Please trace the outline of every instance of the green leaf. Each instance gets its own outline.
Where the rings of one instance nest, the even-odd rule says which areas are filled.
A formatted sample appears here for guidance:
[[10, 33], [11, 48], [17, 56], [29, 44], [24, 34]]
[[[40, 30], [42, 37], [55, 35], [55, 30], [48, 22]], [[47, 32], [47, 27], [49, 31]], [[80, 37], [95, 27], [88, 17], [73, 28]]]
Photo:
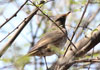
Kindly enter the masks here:
[[40, 7], [44, 4], [39, 4], [35, 6]]
[[75, 12], [81, 11], [81, 9], [74, 9], [74, 13]]
[[48, 14], [48, 10], [43, 10], [43, 13]]
[[91, 35], [96, 31], [98, 31], [98, 29], [94, 29], [91, 33]]
[[81, 4], [85, 5], [87, 2], [87, 0], [81, 0]]
[[7, 58], [0, 58], [1, 61], [7, 62], [11, 62], [11, 59]]
[[80, 2], [76, 1], [70, 0], [70, 3], [73, 4], [80, 4]]
[[23, 65], [28, 63], [30, 59], [29, 56], [21, 56], [23, 57], [19, 57], [15, 62], [15, 65], [19, 66], [23, 66]]
[[29, 43], [25, 43], [24, 46], [25, 47], [30, 46], [30, 44]]
[[60, 48], [55, 47], [57, 46], [51, 45], [50, 44], [50, 49], [58, 54], [63, 54], [63, 53]]

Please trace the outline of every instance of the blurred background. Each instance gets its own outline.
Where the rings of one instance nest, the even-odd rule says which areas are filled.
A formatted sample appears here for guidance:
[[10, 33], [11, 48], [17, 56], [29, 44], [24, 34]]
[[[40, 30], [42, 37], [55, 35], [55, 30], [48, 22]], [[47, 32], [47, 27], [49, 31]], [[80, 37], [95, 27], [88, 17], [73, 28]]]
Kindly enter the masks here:
[[[33, 47], [36, 42], [42, 37], [45, 32], [46, 34], [46, 32], [49, 27], [51, 22], [39, 11], [38, 12], [23, 30], [13, 43], [9, 49], [3, 54], [2, 59], [0, 59], [0, 70], [20, 70], [21, 65], [23, 68], [23, 70], [44, 70], [46, 69], [44, 61], [44, 59], [40, 57], [35, 56], [28, 59], [25, 59], [25, 62], [22, 64], [17, 65], [16, 63], [16, 59], [19, 57], [24, 55], [27, 54], [27, 53], [31, 47]], [[80, 18], [82, 15], [84, 9], [87, 2], [87, 0], [49, 0], [41, 9], [42, 11], [53, 19], [55, 15], [64, 14], [70, 11], [71, 11], [71, 14], [67, 17], [66, 22], [66, 28], [68, 32], [68, 37], [71, 38], [72, 34], [79, 22]], [[73, 40], [74, 43], [78, 42], [81, 39], [86, 35], [88, 34], [97, 27], [100, 23], [100, 1], [98, 0], [91, 0], [91, 3], [90, 3], [86, 12], [83, 20], [80, 27], [79, 28]], [[16, 14], [18, 15], [14, 17], [7, 23], [1, 28], [0, 29], [0, 50], [4, 44], [9, 40], [14, 33], [15, 32], [11, 32], [30, 14], [32, 10], [36, 8], [35, 5], [34, 7], [30, 1], [25, 4], [25, 6]], [[0, 0], [0, 25], [2, 24], [15, 13], [26, 0]], [[69, 68], [71, 69], [69, 70], [86, 70], [88, 69], [88, 65], [85, 66], [85, 64], [76, 64], [72, 66], [74, 67]], [[45, 57], [47, 58], [48, 67], [50, 67], [52, 63], [56, 61], [58, 57], [56, 55], [52, 55], [52, 56]], [[99, 64], [93, 64], [90, 68], [90, 70], [98, 70], [100, 69]], [[98, 51], [100, 50], [99, 47], [100, 46], [99, 44], [95, 47], [94, 51]], [[30, 0], [33, 2], [38, 5], [38, 3], [41, 1], [39, 0]], [[98, 53], [93, 57], [99, 56]], [[12, 33], [9, 35], [7, 34]], [[91, 58], [91, 55], [90, 57], [87, 58]], [[92, 52], [92, 51], [93, 50], [89, 51]], [[68, 41], [67, 43], [69, 43]]]

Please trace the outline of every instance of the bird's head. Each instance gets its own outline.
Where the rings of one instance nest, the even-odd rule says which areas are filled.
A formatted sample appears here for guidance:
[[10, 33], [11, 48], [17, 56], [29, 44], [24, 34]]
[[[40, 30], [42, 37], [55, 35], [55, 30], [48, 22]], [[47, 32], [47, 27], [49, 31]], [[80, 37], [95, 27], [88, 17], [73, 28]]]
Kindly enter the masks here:
[[58, 15], [56, 18], [55, 23], [56, 21], [57, 25], [62, 27], [65, 28], [65, 24], [66, 18], [70, 13], [70, 12], [67, 13], [62, 15]]

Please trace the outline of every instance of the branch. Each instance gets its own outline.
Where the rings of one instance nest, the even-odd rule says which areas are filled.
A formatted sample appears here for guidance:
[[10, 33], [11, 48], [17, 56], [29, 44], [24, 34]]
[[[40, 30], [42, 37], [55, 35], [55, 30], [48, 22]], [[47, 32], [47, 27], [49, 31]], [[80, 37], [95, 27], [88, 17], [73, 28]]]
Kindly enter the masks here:
[[77, 52], [76, 57], [77, 57], [81, 56], [85, 54], [97, 45], [100, 41], [100, 25], [96, 28], [98, 29], [94, 29], [97, 31], [92, 31], [92, 32], [88, 37], [89, 40], [83, 40], [87, 42], [88, 42], [82, 49]]
[[99, 63], [100, 62], [100, 58], [95, 58], [93, 59], [87, 59], [75, 60], [67, 64], [65, 64], [66, 66], [75, 64], [76, 63], [97, 63], [95, 62]]
[[2, 27], [14, 17], [16, 17], [18, 12], [21, 10], [28, 1], [29, 0], [26, 0], [22, 6], [9, 18], [2, 24], [0, 25], [0, 29]]
[[[93, 31], [89, 35], [83, 38], [84, 38], [77, 42], [75, 45], [78, 50], [78, 51], [74, 48], [69, 49], [68, 52], [66, 53], [65, 57], [62, 57], [58, 59], [58, 61], [55, 62], [50, 69], [53, 69], [53, 70], [65, 70], [72, 66], [72, 64], [68, 65], [68, 63], [72, 62], [72, 59], [75, 59], [75, 57], [80, 57], [80, 56], [83, 56], [84, 54], [87, 53], [87, 51], [89, 51], [91, 49], [96, 46], [95, 45], [97, 45], [100, 42], [100, 25], [96, 28], [96, 31]], [[81, 50], [82, 48], [83, 50]], [[79, 51], [80, 49], [81, 51]], [[57, 68], [59, 68], [57, 69]], [[85, 48], [84, 47], [85, 47]], [[83, 49], [84, 48], [84, 49]], [[78, 51], [79, 51], [79, 52]], [[67, 64], [67, 65], [66, 65]]]
[[[14, 41], [18, 36], [23, 29], [28, 23], [37, 12], [39, 10], [37, 8], [31, 12], [28, 17], [23, 20], [21, 24], [18, 28], [15, 33], [11, 38], [3, 47], [0, 51], [0, 57], [5, 53], [3, 52], [7, 52], [6, 51]], [[46, 2], [42, 1], [41, 0], [40, 4], [43, 4]], [[43, 6], [44, 5], [42, 5], [42, 6]]]
[[79, 35], [80, 37], [84, 29], [88, 28], [88, 26], [95, 18], [100, 11], [100, 7], [95, 11], [97, 12], [92, 13], [92, 14], [89, 18], [85, 18], [88, 19], [82, 24], [83, 28], [81, 28], [76, 36], [75, 43], [79, 37]]
[[[86, 11], [89, 4], [90, 0], [88, 0], [87, 4], [86, 5], [82, 15], [80, 20], [72, 36], [71, 40], [72, 41], [75, 35], [75, 34], [77, 31], [81, 23]], [[66, 49], [65, 54], [64, 52], [64, 56], [65, 56], [71, 44], [71, 42], [70, 43]], [[75, 48], [77, 49], [76, 46]]]

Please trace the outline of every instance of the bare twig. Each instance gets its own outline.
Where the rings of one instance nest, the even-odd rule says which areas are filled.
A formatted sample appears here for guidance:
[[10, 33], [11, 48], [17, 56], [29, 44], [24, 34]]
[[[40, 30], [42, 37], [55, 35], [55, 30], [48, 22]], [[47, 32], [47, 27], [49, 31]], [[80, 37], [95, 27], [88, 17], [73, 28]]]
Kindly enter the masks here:
[[[72, 36], [71, 41], [73, 40], [74, 36], [78, 29], [81, 23], [86, 11], [89, 3], [91, 1], [89, 0], [88, 1], [86, 5], [82, 15], [80, 20]], [[65, 54], [64, 52], [64, 57], [66, 53], [67, 53], [69, 46], [70, 48], [71, 42], [66, 49]]]
[[[91, 35], [90, 33], [90, 37], [89, 35], [88, 38], [86, 37], [83, 38], [83, 42], [84, 41], [88, 43], [85, 43], [85, 44], [82, 49], [81, 49], [77, 52], [76, 57], [82, 56], [83, 55], [93, 48], [93, 46], [94, 48], [96, 44], [97, 45], [100, 41], [100, 25], [96, 28], [97, 30], [98, 31], [93, 31]], [[84, 40], [86, 38], [87, 38], [87, 40]], [[79, 43], [80, 43], [80, 42], [79, 41]]]
[[[92, 29], [88, 27], [84, 27], [83, 25], [78, 27], [80, 28], [84, 28], [89, 30], [93, 30]], [[65, 25], [72, 28], [77, 28], [71, 25]]]
[[[0, 58], [3, 54], [9, 47], [17, 37], [23, 29], [28, 23], [37, 12], [39, 10], [37, 9], [36, 8], [34, 12], [34, 10], [30, 13], [28, 17], [23, 20], [22, 23], [16, 31], [14, 35], [12, 37], [3, 47], [0, 51]], [[43, 2], [39, 2], [43, 4], [46, 2], [42, 1]], [[43, 6], [43, 5], [42, 4], [42, 6]]]
[[1, 40], [0, 41], [1, 42], [5, 39], [12, 33], [17, 29], [19, 28], [19, 26], [23, 23], [21, 23], [15, 28], [13, 28], [15, 29], [10, 32]]
[[9, 18], [2, 24], [0, 25], [0, 29], [2, 27], [14, 17], [16, 17], [18, 12], [21, 10], [28, 1], [29, 0], [26, 0], [22, 6]]
[[100, 61], [100, 59], [99, 58], [96, 58], [92, 59], [87, 59], [75, 60], [65, 65], [71, 65], [77, 63], [83, 63], [81, 62], [85, 63], [88, 62], [93, 63], [97, 63], [95, 62], [99, 63]]
[[83, 29], [82, 27], [76, 36], [75, 43], [79, 37], [82, 33], [84, 29], [88, 28], [88, 26], [95, 18], [100, 11], [100, 7], [95, 11], [97, 12], [92, 13], [92, 15], [88, 18], [87, 19], [83, 24], [82, 22]]

